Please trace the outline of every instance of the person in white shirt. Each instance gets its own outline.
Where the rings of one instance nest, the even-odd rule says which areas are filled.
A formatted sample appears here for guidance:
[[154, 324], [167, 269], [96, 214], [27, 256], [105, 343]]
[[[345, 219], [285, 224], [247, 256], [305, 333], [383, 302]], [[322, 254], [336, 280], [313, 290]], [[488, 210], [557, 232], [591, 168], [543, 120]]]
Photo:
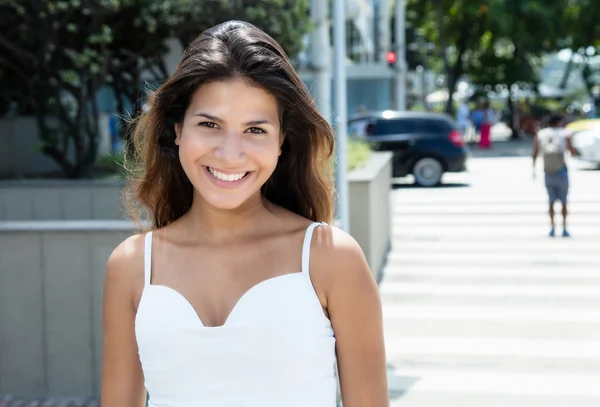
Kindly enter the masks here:
[[550, 118], [548, 124], [550, 126], [541, 130], [535, 135], [533, 146], [533, 176], [536, 177], [536, 162], [538, 155], [542, 155], [544, 164], [545, 182], [549, 199], [549, 213], [551, 225], [551, 229], [549, 234], [550, 238], [555, 236], [554, 207], [554, 201], [560, 201], [562, 205], [563, 229], [562, 237], [569, 237], [570, 235], [567, 229], [566, 221], [568, 212], [567, 207], [567, 198], [569, 186], [569, 179], [565, 156], [567, 150], [574, 156], [578, 155], [577, 151], [574, 147], [571, 140], [571, 134], [564, 128], [562, 116], [554, 114]]

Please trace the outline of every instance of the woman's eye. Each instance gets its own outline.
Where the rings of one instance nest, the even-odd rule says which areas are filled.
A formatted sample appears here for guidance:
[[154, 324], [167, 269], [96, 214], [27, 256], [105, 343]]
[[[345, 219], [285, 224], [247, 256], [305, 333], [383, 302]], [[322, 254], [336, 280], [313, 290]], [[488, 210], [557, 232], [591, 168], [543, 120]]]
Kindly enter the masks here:
[[255, 134], [262, 134], [266, 133], [263, 129], [256, 127], [252, 127], [248, 129], [249, 132]]
[[199, 126], [210, 128], [216, 128], [219, 126], [216, 123], [212, 122], [203, 122], [199, 123]]

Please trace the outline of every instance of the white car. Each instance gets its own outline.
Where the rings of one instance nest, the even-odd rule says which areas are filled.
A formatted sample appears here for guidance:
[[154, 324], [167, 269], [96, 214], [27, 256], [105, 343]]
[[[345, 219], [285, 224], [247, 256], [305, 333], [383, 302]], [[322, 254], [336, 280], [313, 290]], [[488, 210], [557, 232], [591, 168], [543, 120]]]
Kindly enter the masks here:
[[582, 160], [600, 165], [600, 125], [596, 125], [574, 133], [573, 138], [573, 146], [579, 151], [580, 155], [578, 158]]

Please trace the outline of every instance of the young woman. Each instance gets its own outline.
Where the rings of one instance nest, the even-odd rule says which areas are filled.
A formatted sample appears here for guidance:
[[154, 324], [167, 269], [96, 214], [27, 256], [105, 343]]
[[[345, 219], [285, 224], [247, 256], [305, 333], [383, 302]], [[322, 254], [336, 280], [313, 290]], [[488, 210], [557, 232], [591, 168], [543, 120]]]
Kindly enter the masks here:
[[349, 235], [329, 225], [333, 212], [330, 161], [334, 140], [331, 127], [318, 113], [310, 96], [278, 43], [257, 28], [244, 22], [227, 22], [202, 33], [187, 49], [176, 71], [152, 96], [134, 131], [140, 169], [132, 190], [152, 224], [147, 233], [131, 237], [118, 246], [108, 260], [104, 297], [104, 343], [101, 402], [103, 407], [143, 407], [148, 392], [150, 407], [333, 407], [336, 403], [336, 360], [344, 407], [388, 406], [388, 399], [381, 308], [378, 290], [360, 247]]

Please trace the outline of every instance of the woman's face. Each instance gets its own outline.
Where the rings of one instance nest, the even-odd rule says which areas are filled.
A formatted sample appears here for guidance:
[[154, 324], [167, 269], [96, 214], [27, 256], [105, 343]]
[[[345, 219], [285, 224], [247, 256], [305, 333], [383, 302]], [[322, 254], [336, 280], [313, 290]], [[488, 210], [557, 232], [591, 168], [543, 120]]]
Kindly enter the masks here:
[[277, 164], [282, 140], [277, 99], [272, 95], [242, 79], [235, 79], [210, 83], [202, 86], [194, 93], [184, 117], [183, 126], [176, 125], [175, 129], [177, 136], [176, 143], [179, 147], [179, 156], [182, 167], [195, 189], [195, 193], [211, 206], [220, 209], [236, 209], [250, 199], [260, 197], [260, 189], [271, 176]]

